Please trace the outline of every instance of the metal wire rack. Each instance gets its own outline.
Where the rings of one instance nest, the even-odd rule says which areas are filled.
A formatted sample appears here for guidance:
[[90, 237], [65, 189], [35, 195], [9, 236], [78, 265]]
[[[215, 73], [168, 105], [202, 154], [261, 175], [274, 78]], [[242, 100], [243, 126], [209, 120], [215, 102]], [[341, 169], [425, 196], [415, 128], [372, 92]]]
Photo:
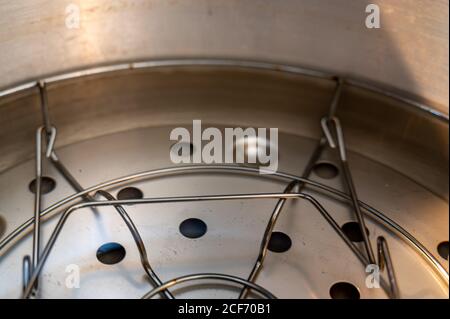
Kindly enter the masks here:
[[[239, 299], [247, 298], [250, 290], [266, 298], [276, 298], [272, 293], [255, 283], [263, 266], [272, 232], [287, 200], [300, 199], [309, 202], [322, 216], [356, 256], [364, 268], [368, 265], [376, 265], [387, 274], [387, 281], [382, 276], [380, 284], [390, 298], [401, 298], [387, 240], [381, 236], [377, 237], [376, 252], [372, 248], [371, 239], [365, 230], [365, 218], [369, 217], [384, 225], [413, 248], [420, 256], [424, 258], [443, 279], [448, 283], [448, 273], [425, 247], [403, 228], [378, 210], [359, 200], [352, 176], [346, 153], [345, 141], [342, 127], [336, 113], [342, 89], [345, 84], [343, 79], [337, 78], [334, 96], [327, 115], [322, 118], [321, 124], [323, 135], [318, 141], [301, 176], [278, 172], [268, 175], [260, 175], [264, 178], [283, 180], [287, 183], [283, 192], [273, 193], [226, 194], [118, 200], [107, 191], [109, 187], [140, 180], [153, 178], [157, 176], [172, 176], [178, 174], [195, 174], [205, 172], [219, 172], [227, 174], [259, 174], [259, 170], [251, 167], [231, 165], [201, 165], [172, 167], [138, 173], [111, 180], [85, 189], [77, 181], [59, 158], [54, 147], [58, 130], [52, 125], [48, 109], [46, 81], [37, 82], [40, 93], [43, 125], [36, 130], [36, 187], [34, 209], [34, 215], [0, 242], [0, 251], [12, 242], [32, 229], [33, 245], [31, 254], [23, 257], [23, 298], [38, 296], [39, 286], [39, 278], [53, 247], [67, 220], [72, 214], [77, 213], [83, 208], [91, 207], [112, 206], [123, 220], [132, 235], [139, 253], [142, 267], [153, 287], [143, 298], [151, 298], [159, 294], [162, 298], [175, 299], [170, 288], [180, 283], [207, 279], [211, 279], [234, 283], [242, 286]], [[163, 283], [151, 266], [144, 243], [135, 225], [125, 209], [126, 205], [148, 205], [156, 203], [172, 203], [183, 202], [245, 200], [250, 199], [274, 199], [278, 200], [268, 221], [253, 268], [246, 279], [225, 274], [211, 273], [194, 274], [173, 279]], [[338, 197], [349, 203], [358, 222], [363, 237], [364, 249], [360, 249], [349, 239], [335, 220], [314, 196], [303, 192], [304, 187], [318, 188], [328, 194]], [[336, 189], [309, 179], [314, 165], [326, 147], [337, 149], [348, 194]], [[43, 152], [46, 158], [73, 187], [76, 193], [57, 202], [45, 209], [41, 208], [42, 184], [42, 172]], [[61, 215], [44, 249], [40, 251], [42, 219], [55, 213], [57, 209], [80, 198], [84, 201], [68, 207]], [[105, 200], [98, 200], [99, 196]]]

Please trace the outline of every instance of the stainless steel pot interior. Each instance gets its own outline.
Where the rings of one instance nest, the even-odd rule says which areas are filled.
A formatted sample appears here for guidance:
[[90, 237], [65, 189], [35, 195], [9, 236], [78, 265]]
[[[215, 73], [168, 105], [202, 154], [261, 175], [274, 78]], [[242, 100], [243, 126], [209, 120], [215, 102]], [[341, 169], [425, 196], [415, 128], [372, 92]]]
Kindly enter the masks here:
[[[21, 298], [31, 277], [37, 276], [32, 256], [30, 265], [23, 259], [33, 251], [33, 218], [36, 205], [41, 207], [41, 251], [43, 255], [60, 218], [73, 204], [88, 205], [76, 209], [65, 222], [39, 274], [37, 298], [136, 298], [146, 296], [237, 298], [246, 284], [252, 287], [251, 297], [306, 298], [391, 298], [389, 270], [394, 270], [399, 298], [448, 298], [448, 137], [448, 1], [370, 1], [381, 8], [381, 29], [367, 29], [364, 24], [367, 1], [330, 0], [312, 1], [139, 1], [18, 1], [0, 2], [0, 230], [0, 298]], [[278, 174], [261, 176], [252, 165], [179, 166], [171, 163], [169, 132], [175, 127], [191, 127], [193, 119], [201, 119], [204, 127], [272, 127], [280, 129]], [[377, 238], [385, 238], [393, 262], [382, 270], [383, 285], [380, 289], [368, 287], [364, 256], [365, 249], [348, 183], [348, 173], [353, 178], [372, 249], [378, 251]], [[334, 100], [338, 103], [335, 115], [341, 121], [349, 163], [342, 162], [337, 151], [322, 142], [321, 118], [328, 116]], [[48, 123], [56, 127], [56, 158], [44, 159], [42, 183], [36, 183], [37, 128]], [[118, 198], [144, 198], [145, 203], [122, 204], [143, 241], [138, 242], [120, 212], [110, 206], [92, 207], [85, 203], [108, 199], [108, 193], [94, 194], [101, 189]], [[255, 279], [250, 276], [264, 238], [271, 240], [260, 273]], [[304, 188], [295, 187], [291, 195], [283, 194], [288, 184], [302, 176], [310, 165]], [[273, 213], [285, 196], [273, 233], [264, 232]], [[156, 198], [166, 198], [192, 196], [193, 202], [154, 202]], [[79, 27], [69, 28], [66, 20], [75, 8], [79, 15]], [[143, 248], [147, 254], [149, 265], [141, 265]], [[165, 283], [171, 287], [163, 292], [152, 289]], [[183, 283], [172, 286], [172, 279], [181, 277]], [[80, 274], [78, 289], [75, 285], [74, 272]], [[42, 197], [34, 195], [40, 184]], [[215, 201], [204, 196], [220, 195]], [[202, 278], [198, 273], [214, 273]]]
[[[378, 84], [430, 105], [444, 114], [448, 114], [448, 1], [442, 0], [402, 0], [351, 1], [347, 0], [292, 0], [275, 2], [270, 0], [243, 1], [237, 0], [218, 0], [213, 2], [205, 0], [132, 0], [110, 1], [104, 0], [82, 1], [37, 1], [18, 0], [1, 2], [0, 41], [2, 52], [0, 56], [0, 88], [7, 88], [25, 81], [79, 69], [132, 61], [177, 58], [225, 58], [270, 61], [291, 65], [300, 65]], [[365, 25], [367, 4], [377, 4], [380, 9], [380, 29], [368, 29]], [[66, 23], [78, 11], [79, 27], [68, 27]]]
[[[279, 171], [300, 176], [321, 133], [320, 120], [327, 113], [336, 88], [336, 80], [330, 76], [292, 68], [264, 68], [239, 62], [225, 66], [220, 61], [205, 63], [166, 61], [160, 65], [153, 63], [141, 68], [117, 67], [97, 74], [77, 73], [84, 76], [50, 79], [46, 87], [50, 120], [58, 128], [56, 148], [60, 159], [84, 188], [134, 173], [171, 167], [169, 132], [174, 127], [192, 125], [192, 119], [201, 118], [205, 126], [280, 127], [280, 162]], [[448, 124], [446, 120], [401, 99], [389, 97], [356, 85], [346, 84], [343, 88], [336, 115], [341, 119], [350, 156], [349, 160], [360, 199], [376, 208], [412, 235], [430, 254], [432, 261], [393, 228], [374, 217], [368, 219], [367, 224], [371, 239], [381, 235], [388, 239], [402, 297], [446, 297], [448, 293], [448, 262], [439, 255], [438, 246], [448, 238], [448, 169]], [[148, 248], [149, 260], [162, 282], [184, 275], [209, 272], [247, 278], [255, 260], [265, 225], [276, 200], [241, 200], [236, 201], [178, 204], [131, 205], [127, 209]], [[105, 297], [142, 297], [151, 287], [140, 269], [136, 247], [122, 220], [109, 208], [98, 208], [100, 216], [86, 208], [69, 218], [44, 268], [39, 285], [39, 296], [44, 298]], [[292, 247], [285, 253], [270, 252], [256, 283], [278, 297], [327, 298], [334, 283], [352, 283], [362, 298], [386, 298], [385, 290], [365, 288], [366, 273], [359, 261], [313, 208], [299, 199], [286, 205], [275, 230], [288, 235]], [[2, 215], [6, 222], [5, 236], [31, 217], [34, 196], [27, 187], [33, 177], [36, 128], [42, 124], [39, 89], [33, 86], [2, 98], [2, 146], [7, 150], [2, 157], [1, 193]], [[187, 174], [162, 174], [159, 178], [132, 181], [105, 188], [115, 195], [126, 186], [138, 188], [146, 197], [282, 192], [286, 181], [275, 177], [266, 179], [246, 174], [218, 172]], [[22, 275], [22, 257], [30, 252], [31, 234], [14, 239], [2, 248], [2, 296], [8, 297], [20, 296], [21, 286], [16, 282]], [[311, 179], [347, 192], [337, 154], [327, 147], [317, 161]], [[192, 283], [170, 290], [178, 297], [235, 297], [239, 290], [210, 279], [208, 285]], [[306, 191], [322, 203], [341, 227], [355, 219], [351, 206], [329, 194], [307, 186]], [[44, 208], [72, 194], [74, 190], [50, 164], [46, 164], [43, 171], [57, 183], [53, 191], [43, 196]], [[119, 242], [126, 252], [126, 258], [116, 265], [105, 265], [94, 255], [97, 249], [107, 242]], [[182, 221], [190, 218], [201, 219], [207, 226], [207, 233], [199, 239], [188, 239], [178, 229]], [[74, 264], [81, 268], [81, 287], [77, 289], [66, 288], [66, 267]], [[46, 220], [42, 227], [42, 239], [45, 244], [59, 217]], [[47, 216], [59, 216], [64, 205]], [[330, 166], [339, 172], [329, 177]], [[329, 171], [321, 172], [324, 163]]]

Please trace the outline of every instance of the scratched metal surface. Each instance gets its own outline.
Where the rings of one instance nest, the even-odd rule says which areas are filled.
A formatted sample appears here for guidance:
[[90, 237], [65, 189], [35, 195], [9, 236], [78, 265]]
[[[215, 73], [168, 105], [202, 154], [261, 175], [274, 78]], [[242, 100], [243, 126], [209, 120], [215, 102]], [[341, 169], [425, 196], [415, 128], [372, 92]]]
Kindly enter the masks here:
[[[428, 103], [443, 113], [448, 113], [448, 0], [398, 1], [382, 0], [367, 1], [349, 0], [323, 0], [319, 1], [299, 0], [276, 1], [264, 0], [250, 1], [228, 0], [213, 1], [139, 0], [94, 1], [0, 0], [0, 89], [59, 72], [121, 61], [181, 57], [186, 58], [217, 57], [274, 61], [328, 70], [344, 75], [381, 84]], [[379, 4], [381, 11], [381, 29], [365, 28], [365, 9], [368, 3]], [[81, 24], [79, 29], [69, 29], [65, 27], [66, 7], [70, 4], [79, 4]]]
[[[164, 281], [178, 276], [202, 272], [218, 272], [244, 277], [248, 275], [255, 260], [264, 229], [276, 201], [272, 200], [250, 200], [244, 201], [147, 205], [126, 207], [146, 243], [150, 261], [159, 277]], [[97, 214], [86, 208], [70, 217], [46, 265], [40, 281], [40, 298], [139, 298], [151, 289], [139, 262], [139, 256], [131, 235], [121, 219], [112, 208], [100, 208]], [[263, 270], [256, 282], [280, 298], [329, 298], [330, 285], [339, 281], [347, 281], [357, 286], [363, 298], [387, 298], [382, 289], [366, 289], [364, 268], [344, 243], [317, 212], [308, 203], [296, 200], [287, 204], [276, 227], [276, 231], [283, 231], [291, 237], [293, 247], [285, 253], [269, 253]], [[448, 236], [448, 204], [405, 176], [360, 155], [351, 153], [350, 162], [360, 198], [381, 210], [417, 237], [448, 268], [448, 262], [437, 255], [435, 246]], [[171, 166], [168, 154], [171, 144], [167, 137], [172, 127], [140, 129], [107, 135], [60, 148], [59, 155], [81, 184], [87, 186], [134, 172]], [[229, 193], [276, 192], [284, 189], [284, 183], [258, 177], [216, 174], [169, 176], [167, 177], [133, 183], [149, 197]], [[389, 242], [402, 296], [406, 298], [446, 298], [449, 290], [415, 251], [392, 233], [370, 219], [367, 226], [372, 237], [383, 235]], [[9, 232], [32, 215], [33, 195], [27, 188], [33, 174], [34, 164], [31, 160], [0, 175], [0, 212], [7, 222]], [[19, 242], [0, 257], [0, 297], [15, 298], [20, 297], [20, 286], [22, 256], [31, 250], [31, 241], [28, 237]], [[300, 174], [314, 146], [314, 140], [283, 133], [280, 137], [280, 171]], [[207, 281], [183, 285], [173, 290], [177, 298], [236, 298], [239, 289]], [[125, 259], [116, 265], [104, 265], [95, 258], [96, 250], [106, 242], [118, 242], [124, 246], [127, 253]], [[323, 194], [311, 191], [341, 225], [355, 218], [348, 206]], [[178, 230], [179, 223], [189, 217], [199, 218], [206, 222], [209, 231], [202, 237], [197, 239], [184, 238]], [[44, 196], [44, 207], [72, 193], [72, 189], [51, 167], [45, 174], [56, 179], [57, 186], [54, 191]], [[77, 264], [81, 269], [80, 289], [68, 289], [65, 284], [67, 276], [66, 266]], [[343, 190], [341, 178], [323, 179], [314, 174], [310, 178]], [[45, 222], [43, 241], [47, 240], [57, 218]], [[333, 162], [338, 161], [332, 153], [325, 152], [322, 159]], [[115, 196], [122, 187], [110, 189]]]
[[[204, 123], [219, 126], [279, 127], [281, 132], [280, 147], [280, 170], [300, 175], [320, 133], [319, 119], [327, 112], [335, 83], [327, 78], [313, 78], [300, 74], [235, 66], [193, 65], [180, 67], [171, 66], [117, 71], [53, 82], [48, 85], [49, 108], [52, 121], [58, 128], [57, 150], [71, 172], [86, 187], [112, 178], [145, 170], [169, 166], [169, 130], [176, 126], [189, 125], [193, 119], [202, 119]], [[349, 148], [351, 167], [361, 199], [381, 210], [417, 237], [448, 271], [448, 262], [437, 254], [437, 245], [448, 238], [448, 123], [407, 103], [349, 85], [344, 90], [337, 114], [341, 118]], [[138, 206], [128, 209], [148, 247], [150, 260], [163, 280], [195, 272], [220, 272], [247, 277], [255, 258], [265, 224], [275, 201], [249, 201], [229, 203]], [[76, 298], [138, 298], [150, 289], [139, 263], [139, 258], [130, 234], [113, 210], [103, 209], [99, 217], [84, 209], [70, 218], [46, 266], [41, 281], [41, 297]], [[350, 281], [359, 288], [362, 298], [385, 298], [383, 291], [364, 288], [365, 270], [317, 213], [301, 200], [287, 206], [276, 229], [291, 235], [293, 247], [284, 254], [271, 253], [257, 282], [279, 297], [328, 298], [330, 286], [337, 281]], [[32, 215], [33, 196], [28, 190], [28, 184], [33, 178], [34, 134], [41, 121], [37, 89], [31, 88], [1, 98], [0, 215], [4, 221], [4, 236]], [[225, 193], [282, 191], [285, 184], [243, 176], [203, 175], [197, 176], [175, 176], [136, 184], [147, 197]], [[371, 235], [384, 235], [389, 241], [403, 297], [448, 297], [448, 289], [417, 253], [379, 224], [369, 220], [368, 225]], [[21, 263], [23, 255], [30, 252], [31, 242], [29, 236], [0, 255], [1, 297], [12, 298], [20, 296]], [[176, 290], [178, 297], [237, 297], [237, 289], [210, 284], [206, 285], [190, 285]], [[119, 241], [127, 249], [127, 256], [121, 263], [111, 266], [100, 264], [94, 255], [98, 247], [107, 241]], [[199, 217], [208, 223], [208, 233], [198, 240], [189, 240], [178, 233], [178, 224], [187, 217]], [[353, 217], [347, 206], [320, 193], [314, 193], [341, 225]], [[57, 189], [44, 197], [44, 207], [74, 192], [50, 166], [44, 171], [57, 181]], [[67, 289], [65, 267], [70, 264], [80, 265], [82, 272], [81, 289]], [[340, 179], [324, 180], [313, 174], [312, 178], [343, 190]], [[44, 225], [44, 242], [56, 221], [52, 220]], [[337, 162], [337, 158], [327, 152], [324, 156], [328, 161]]]

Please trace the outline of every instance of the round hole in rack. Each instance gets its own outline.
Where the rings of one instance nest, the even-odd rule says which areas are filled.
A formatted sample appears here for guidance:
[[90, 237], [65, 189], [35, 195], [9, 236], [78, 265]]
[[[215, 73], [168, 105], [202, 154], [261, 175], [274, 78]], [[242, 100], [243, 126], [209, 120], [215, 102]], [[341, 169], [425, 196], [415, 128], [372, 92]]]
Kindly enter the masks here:
[[[56, 183], [54, 179], [50, 177], [46, 176], [42, 176], [41, 179], [41, 194], [45, 194], [49, 193], [55, 189], [56, 185]], [[36, 183], [37, 185], [36, 179], [35, 179], [31, 181], [29, 185], [29, 189], [32, 193], [36, 194]]]
[[127, 187], [122, 189], [118, 192], [117, 197], [120, 200], [139, 199], [143, 198], [143, 193], [140, 189], [133, 187]]
[[330, 179], [334, 178], [339, 174], [339, 170], [335, 164], [328, 162], [319, 162], [314, 165], [313, 170], [316, 175], [321, 178], [326, 179]]
[[438, 252], [441, 257], [447, 260], [448, 260], [449, 254], [449, 241], [442, 241], [437, 247]]
[[280, 253], [288, 251], [291, 247], [292, 246], [292, 242], [289, 236], [286, 234], [282, 232], [272, 232], [271, 236], [269, 240], [268, 249], [273, 252]]
[[1, 215], [0, 218], [0, 237], [1, 239], [4, 234], [5, 234], [6, 230], [6, 221]]
[[96, 253], [96, 256], [99, 261], [104, 264], [110, 265], [118, 263], [123, 260], [126, 254], [126, 250], [123, 246], [119, 244], [114, 242], [110, 242], [102, 245], [99, 247]]
[[[346, 236], [353, 242], [363, 242], [364, 240], [361, 230], [360, 224], [357, 222], [347, 222], [341, 227]], [[366, 231], [367, 235], [369, 235], [369, 231], [366, 227]]]
[[201, 237], [207, 232], [207, 227], [206, 223], [199, 219], [195, 218], [190, 218], [185, 220], [180, 224], [179, 229], [180, 233], [185, 237], [193, 239]]
[[360, 299], [360, 293], [357, 287], [350, 283], [346, 282], [337, 282], [330, 287], [329, 293], [332, 299]]

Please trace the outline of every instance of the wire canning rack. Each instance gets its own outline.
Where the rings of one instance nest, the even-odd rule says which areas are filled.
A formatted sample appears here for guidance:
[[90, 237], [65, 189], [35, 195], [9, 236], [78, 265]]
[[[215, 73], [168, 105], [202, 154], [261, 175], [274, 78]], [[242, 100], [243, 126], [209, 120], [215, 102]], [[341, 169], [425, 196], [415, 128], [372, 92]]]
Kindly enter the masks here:
[[[407, 270], [394, 267], [396, 256], [390, 249], [391, 237], [406, 244], [414, 254], [425, 262], [427, 269], [436, 278], [436, 285], [448, 286], [448, 273], [432, 253], [411, 234], [383, 212], [360, 200], [353, 179], [352, 171], [345, 143], [344, 129], [336, 115], [342, 89], [345, 83], [342, 79], [333, 79], [336, 83], [336, 89], [328, 111], [319, 124], [323, 132], [322, 137], [314, 143], [301, 175], [277, 172], [269, 175], [260, 175], [258, 168], [249, 166], [211, 165], [179, 166], [150, 170], [115, 179], [84, 189], [58, 155], [54, 146], [57, 136], [57, 128], [52, 124], [47, 102], [46, 81], [37, 82], [40, 91], [43, 125], [36, 130], [35, 180], [29, 185], [34, 195], [34, 216], [1, 240], [0, 249], [5, 251], [13, 247], [32, 230], [32, 252], [22, 257], [22, 298], [40, 297], [40, 288], [44, 283], [42, 272], [68, 220], [83, 211], [89, 211], [94, 214], [101, 214], [100, 210], [106, 208], [113, 214], [117, 214], [133, 239], [143, 272], [151, 286], [142, 298], [150, 298], [158, 295], [163, 298], [175, 298], [178, 285], [183, 283], [209, 281], [238, 285], [238, 298], [255, 297], [275, 298], [276, 294], [262, 284], [257, 283], [263, 269], [271, 266], [265, 264], [267, 255], [271, 252], [286, 252], [292, 244], [290, 237], [284, 233], [275, 231], [277, 221], [290, 202], [300, 200], [325, 222], [329, 231], [333, 231], [360, 264], [359, 274], [364, 283], [367, 275], [365, 271], [368, 265], [377, 266], [381, 272], [380, 285], [383, 295], [392, 298], [402, 298], [403, 292], [397, 274]], [[154, 266], [140, 231], [135, 224], [135, 214], [129, 214], [129, 210], [144, 206], [210, 204], [224, 202], [267, 201], [275, 201], [268, 217], [264, 219], [265, 227], [252, 264], [246, 276], [237, 276], [225, 273], [197, 272], [162, 281]], [[138, 186], [144, 183], [153, 183], [155, 179], [172, 178], [187, 175], [201, 175], [205, 173], [216, 174], [215, 178], [225, 179], [229, 176], [250, 176], [259, 180], [272, 180], [285, 185], [279, 190], [274, 192], [272, 186], [266, 191], [256, 191], [257, 187], [250, 187], [252, 191], [180, 196], [144, 197]], [[76, 192], [42, 209], [42, 196], [55, 187], [54, 181], [43, 174], [43, 161], [48, 161]], [[125, 257], [125, 249], [117, 243], [108, 243], [97, 251], [97, 259], [105, 264], [115, 264]], [[179, 230], [186, 238], [198, 238], [206, 233], [207, 225], [199, 218], [187, 218], [179, 225]], [[324, 205], [324, 199], [338, 201], [341, 206], [350, 208], [355, 221], [341, 225]], [[360, 292], [351, 282], [334, 282], [329, 291], [332, 298], [359, 298]], [[321, 165], [325, 167], [322, 174], [335, 176], [340, 170], [344, 190], [312, 180], [309, 176]], [[388, 239], [382, 233], [375, 236], [367, 231], [368, 220], [388, 230], [391, 235]], [[41, 246], [43, 227], [52, 216], [57, 217], [42, 250]], [[339, 169], [320, 161], [323, 154], [334, 150], [335, 157], [339, 163]], [[111, 190], [126, 185], [115, 197]], [[63, 76], [50, 81], [64, 80]]]

